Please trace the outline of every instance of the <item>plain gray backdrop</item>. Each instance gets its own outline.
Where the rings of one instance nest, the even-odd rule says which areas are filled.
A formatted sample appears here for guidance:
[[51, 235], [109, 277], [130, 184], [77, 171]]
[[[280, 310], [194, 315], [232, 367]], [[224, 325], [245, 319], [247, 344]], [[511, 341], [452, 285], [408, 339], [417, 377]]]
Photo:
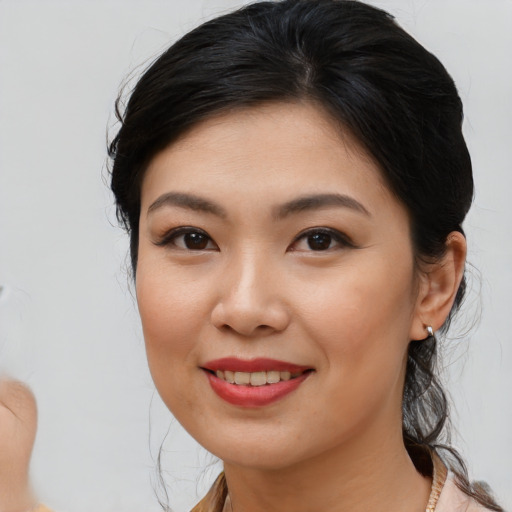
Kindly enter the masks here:
[[[28, 382], [38, 398], [40, 421], [32, 468], [33, 481], [42, 500], [61, 512], [157, 511], [155, 457], [169, 427], [162, 458], [171, 504], [177, 511], [187, 511], [208, 486], [219, 465], [204, 469], [212, 461], [178, 426], [157, 397], [147, 369], [140, 326], [127, 271], [127, 240], [115, 221], [112, 199], [106, 185], [106, 128], [114, 129], [113, 104], [120, 84], [129, 74], [137, 74], [155, 55], [196, 24], [240, 4], [230, 0], [109, 1], [4, 0], [0, 2], [0, 285], [0, 370]], [[473, 160], [476, 184], [476, 200], [465, 225], [469, 239], [472, 289], [464, 312], [443, 349], [446, 380], [454, 402], [454, 443], [466, 457], [472, 478], [487, 480], [507, 507], [512, 505], [512, 311], [510, 298], [512, 290], [512, 65], [512, 0], [384, 0], [370, 2], [387, 9], [421, 42], [442, 60], [456, 81], [466, 109], [465, 133]]]

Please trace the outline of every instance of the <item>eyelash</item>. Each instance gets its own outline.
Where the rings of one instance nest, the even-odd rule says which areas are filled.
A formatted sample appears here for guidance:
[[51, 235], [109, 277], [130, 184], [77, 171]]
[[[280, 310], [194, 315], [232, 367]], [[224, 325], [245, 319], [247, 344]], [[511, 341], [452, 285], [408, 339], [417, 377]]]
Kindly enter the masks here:
[[[295, 238], [290, 247], [292, 247], [298, 242], [303, 239], [307, 240], [307, 238], [317, 234], [329, 236], [331, 238], [331, 242], [333, 241], [337, 243], [340, 247], [349, 248], [355, 248], [355, 245], [349, 237], [341, 232], [337, 230], [329, 228], [309, 228], [301, 233]], [[331, 247], [326, 248], [328, 249], [315, 251], [309, 245], [310, 252], [326, 252], [334, 248]], [[291, 250], [293, 251], [297, 250], [292, 248]]]
[[[194, 251], [194, 249], [179, 246], [176, 241], [180, 236], [184, 236], [188, 234], [198, 234], [205, 237], [207, 240], [207, 244], [212, 243], [217, 247], [215, 243], [208, 234], [204, 231], [198, 228], [189, 226], [183, 226], [171, 230], [164, 235], [161, 240], [155, 243], [155, 245], [160, 246], [174, 246], [184, 250]], [[210, 250], [212, 249], [199, 249], [197, 250]]]
[[[205, 231], [195, 227], [187, 226], [177, 228], [173, 229], [166, 233], [155, 245], [160, 246], [173, 246], [184, 250], [188, 250], [192, 252], [208, 250], [218, 250], [218, 247], [213, 240]], [[330, 246], [333, 241], [341, 247], [348, 248], [355, 248], [356, 246], [348, 236], [336, 230], [329, 228], [318, 228], [309, 228], [298, 235], [290, 245], [289, 250], [293, 252], [298, 250], [293, 247], [300, 241], [314, 235], [325, 235], [330, 238], [329, 246], [325, 249], [317, 250], [312, 249], [308, 242], [309, 250], [305, 252], [326, 252], [334, 249]], [[192, 249], [188, 247], [182, 247], [175, 242], [180, 237], [188, 234], [197, 234], [204, 237], [203, 241], [206, 239], [206, 248]], [[216, 246], [212, 249], [207, 247], [210, 243]]]

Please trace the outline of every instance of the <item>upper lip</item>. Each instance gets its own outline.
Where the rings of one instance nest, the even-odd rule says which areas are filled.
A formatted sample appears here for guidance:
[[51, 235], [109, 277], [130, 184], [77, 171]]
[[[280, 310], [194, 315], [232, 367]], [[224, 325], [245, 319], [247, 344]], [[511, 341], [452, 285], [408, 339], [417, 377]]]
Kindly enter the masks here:
[[270, 371], [287, 371], [291, 373], [299, 373], [313, 369], [309, 366], [299, 365], [284, 361], [267, 358], [243, 359], [235, 357], [227, 357], [210, 361], [200, 366], [204, 369], [212, 371], [223, 371], [244, 372], [248, 373]]

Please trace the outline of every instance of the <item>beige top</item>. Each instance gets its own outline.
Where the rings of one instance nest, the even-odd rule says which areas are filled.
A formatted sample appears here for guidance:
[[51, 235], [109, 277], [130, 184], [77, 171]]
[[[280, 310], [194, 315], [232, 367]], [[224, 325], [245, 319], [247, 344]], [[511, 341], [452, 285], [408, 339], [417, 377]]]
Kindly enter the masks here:
[[489, 510], [481, 505], [471, 498], [458, 488], [454, 480], [453, 474], [448, 470], [437, 454], [432, 453], [433, 469], [433, 481], [432, 488], [426, 512], [484, 512]]
[[439, 497], [437, 504], [435, 508], [435, 512], [486, 512], [490, 510], [479, 504], [473, 499], [468, 496], [457, 487], [452, 476], [449, 472], [447, 478]]
[[[433, 480], [432, 488], [426, 510], [426, 512], [490, 512], [488, 508], [483, 507], [457, 487], [453, 475], [446, 467], [438, 455], [432, 452]], [[221, 473], [206, 496], [193, 508], [191, 512], [221, 512], [230, 511], [230, 503], [225, 481], [224, 474]]]

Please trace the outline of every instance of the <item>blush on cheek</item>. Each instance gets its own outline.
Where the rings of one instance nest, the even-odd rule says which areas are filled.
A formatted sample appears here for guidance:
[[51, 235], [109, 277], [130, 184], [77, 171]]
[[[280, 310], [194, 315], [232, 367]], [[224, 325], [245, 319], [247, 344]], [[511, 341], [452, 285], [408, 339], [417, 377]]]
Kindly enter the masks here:
[[137, 299], [138, 307], [145, 335], [148, 338], [153, 342], [163, 341], [165, 343], [175, 338], [179, 340], [181, 330], [188, 324], [188, 320], [193, 313], [190, 306], [190, 301], [183, 300], [184, 296], [178, 296], [173, 287], [167, 285], [161, 281], [147, 278], [146, 276], [138, 276], [137, 287]]
[[169, 356], [173, 353], [182, 353], [188, 350], [193, 342], [190, 331], [184, 324], [179, 311], [167, 311], [163, 314], [151, 310], [146, 313], [141, 311], [141, 316], [145, 341], [146, 345], [151, 347], [154, 352], [159, 351], [163, 357]]

